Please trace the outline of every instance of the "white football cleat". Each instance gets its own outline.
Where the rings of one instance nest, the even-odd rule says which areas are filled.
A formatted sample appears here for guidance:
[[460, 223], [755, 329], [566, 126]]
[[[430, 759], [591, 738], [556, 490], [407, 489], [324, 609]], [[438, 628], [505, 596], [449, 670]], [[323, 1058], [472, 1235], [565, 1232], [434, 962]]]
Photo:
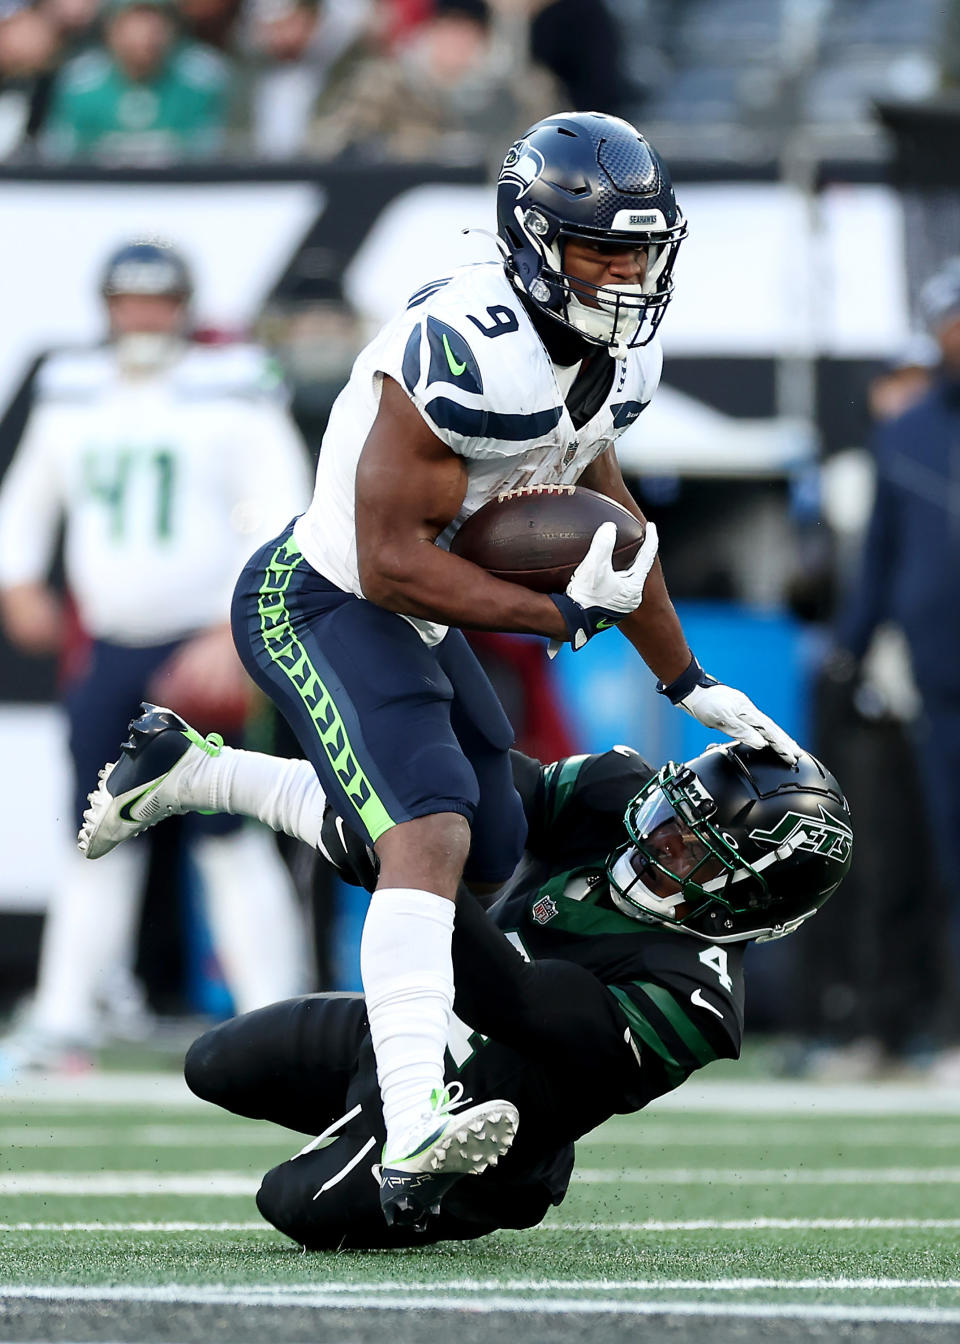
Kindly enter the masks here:
[[477, 1175], [496, 1164], [513, 1142], [519, 1123], [518, 1111], [512, 1103], [502, 1100], [489, 1101], [454, 1112], [453, 1107], [461, 1104], [462, 1084], [455, 1083], [432, 1094], [430, 1110], [402, 1138], [389, 1158], [384, 1152], [380, 1175], [380, 1201], [387, 1223], [425, 1229], [430, 1217], [438, 1214], [442, 1197], [455, 1182], [465, 1175]]
[[205, 740], [172, 710], [144, 702], [142, 707], [145, 712], [130, 723], [130, 738], [122, 744], [121, 755], [117, 763], [107, 763], [100, 772], [98, 786], [89, 796], [89, 802], [78, 837], [78, 848], [88, 859], [98, 859], [123, 842], [170, 816], [191, 810], [191, 805], [180, 800], [179, 786], [185, 773], [203, 752], [208, 757], [217, 757], [223, 744], [219, 734], [210, 734]]

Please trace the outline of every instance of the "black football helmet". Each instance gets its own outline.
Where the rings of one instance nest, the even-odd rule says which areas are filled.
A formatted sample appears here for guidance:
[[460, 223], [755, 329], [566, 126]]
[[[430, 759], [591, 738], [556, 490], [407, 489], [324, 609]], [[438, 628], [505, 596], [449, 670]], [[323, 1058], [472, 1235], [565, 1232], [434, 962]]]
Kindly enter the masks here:
[[[679, 246], [688, 229], [677, 204], [668, 170], [656, 151], [633, 126], [621, 119], [594, 111], [551, 115], [537, 123], [508, 149], [498, 180], [497, 197], [498, 234], [513, 281], [538, 307], [591, 342], [606, 347], [614, 356], [650, 341], [663, 317], [673, 289], [672, 271]], [[570, 238], [647, 248], [647, 271], [642, 285], [590, 286], [578, 280], [574, 289], [564, 267], [565, 241]], [[590, 307], [578, 298], [591, 291], [599, 307]]]
[[814, 757], [803, 754], [796, 766], [789, 766], [769, 748], [757, 749], [733, 743], [713, 747], [684, 765], [666, 764], [644, 787], [627, 808], [625, 823], [630, 840], [608, 858], [607, 873], [613, 902], [626, 914], [680, 929], [712, 943], [772, 940], [793, 932], [820, 907], [837, 888], [850, 867], [853, 837], [848, 806], [836, 779]]
[[169, 243], [158, 239], [143, 239], [125, 244], [114, 251], [106, 261], [101, 277], [100, 292], [104, 298], [127, 294], [178, 297], [186, 301], [191, 297], [193, 289], [191, 274], [184, 257]]

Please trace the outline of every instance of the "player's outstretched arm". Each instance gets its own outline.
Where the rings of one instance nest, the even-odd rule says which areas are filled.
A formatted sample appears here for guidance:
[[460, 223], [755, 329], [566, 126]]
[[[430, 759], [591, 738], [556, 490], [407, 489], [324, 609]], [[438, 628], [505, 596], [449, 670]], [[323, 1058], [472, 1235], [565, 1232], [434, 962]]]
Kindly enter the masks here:
[[658, 690], [706, 727], [720, 731], [750, 747], [759, 748], [770, 746], [789, 764], [794, 765], [801, 755], [801, 747], [771, 719], [759, 710], [744, 693], [715, 679], [704, 671], [695, 657], [691, 657], [690, 664], [683, 674], [671, 684], [658, 683]]
[[[681, 674], [688, 664], [691, 654], [678, 617], [668, 594], [661, 565], [658, 558], [652, 565], [644, 586], [642, 604], [619, 622], [619, 627], [657, 677], [666, 683]], [[645, 524], [646, 519], [624, 482], [613, 448], [609, 448], [583, 472], [578, 483], [614, 499]]]
[[463, 628], [540, 634], [561, 639], [566, 637], [565, 622], [549, 597], [493, 577], [483, 569], [434, 545], [437, 536], [458, 514], [466, 492], [466, 469], [463, 461], [435, 435], [397, 383], [385, 375], [378, 414], [361, 453], [356, 480], [356, 510], [359, 577], [365, 598], [389, 610]]
[[[618, 625], [659, 680], [658, 689], [698, 721], [752, 747], [771, 746], [787, 763], [795, 764], [801, 750], [797, 743], [766, 715], [761, 712], [745, 694], [707, 675], [691, 652], [666, 587], [659, 559], [652, 568], [644, 589], [642, 604]], [[643, 521], [643, 515], [626, 486], [612, 447], [587, 468], [579, 483], [609, 495]]]

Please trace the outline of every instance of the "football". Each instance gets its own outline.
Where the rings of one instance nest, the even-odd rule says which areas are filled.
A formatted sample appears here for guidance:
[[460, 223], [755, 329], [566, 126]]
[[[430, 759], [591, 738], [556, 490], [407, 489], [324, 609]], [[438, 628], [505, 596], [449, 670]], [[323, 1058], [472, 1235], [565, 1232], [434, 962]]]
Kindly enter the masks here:
[[610, 520], [617, 524], [617, 539], [613, 561], [615, 569], [625, 568], [636, 555], [644, 537], [644, 526], [627, 509], [604, 495], [585, 487], [566, 485], [524, 487], [497, 495], [469, 517], [453, 538], [449, 551], [487, 570], [496, 577], [544, 593], [563, 592], [574, 571], [584, 557], [599, 525]]

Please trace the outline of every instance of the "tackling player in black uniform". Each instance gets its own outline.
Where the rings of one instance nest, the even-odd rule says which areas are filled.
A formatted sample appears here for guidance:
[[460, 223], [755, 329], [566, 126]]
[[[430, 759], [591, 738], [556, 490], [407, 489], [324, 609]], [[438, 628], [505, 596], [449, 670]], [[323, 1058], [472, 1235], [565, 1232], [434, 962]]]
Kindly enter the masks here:
[[[613, 1114], [637, 1111], [716, 1058], [739, 1056], [743, 1023], [743, 950], [745, 944], [791, 933], [833, 893], [849, 866], [852, 844], [849, 813], [837, 781], [810, 755], [789, 767], [771, 751], [731, 744], [711, 749], [686, 765], [654, 770], [628, 747], [545, 766], [514, 752], [514, 774], [529, 826], [525, 857], [488, 914], [465, 889], [458, 900], [453, 948], [459, 1032], [450, 1033], [446, 1082], [464, 1101], [498, 1096], [515, 1103], [522, 1121], [510, 1151], [480, 1176], [424, 1176], [419, 1226], [385, 1225], [380, 1205], [378, 1160], [385, 1136], [375, 1066], [361, 995], [314, 995], [287, 1001], [234, 1019], [201, 1036], [186, 1057], [186, 1080], [196, 1094], [231, 1111], [320, 1137], [266, 1175], [256, 1200], [265, 1219], [308, 1249], [397, 1247], [481, 1236], [501, 1227], [532, 1227], [563, 1199], [574, 1165], [574, 1142]], [[376, 876], [371, 852], [327, 814], [321, 848], [347, 878], [372, 889]]]

